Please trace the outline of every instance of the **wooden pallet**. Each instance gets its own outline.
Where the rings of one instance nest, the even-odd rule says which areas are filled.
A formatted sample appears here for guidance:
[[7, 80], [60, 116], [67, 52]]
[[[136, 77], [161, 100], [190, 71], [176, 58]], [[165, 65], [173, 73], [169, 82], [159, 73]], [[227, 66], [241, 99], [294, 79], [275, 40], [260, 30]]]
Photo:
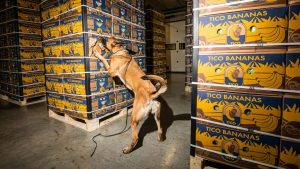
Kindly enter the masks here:
[[112, 113], [110, 113], [99, 118], [91, 119], [84, 119], [71, 116], [66, 113], [60, 112], [55, 112], [50, 109], [48, 110], [49, 114], [49, 117], [53, 118], [60, 121], [74, 126], [82, 129], [89, 132], [93, 131], [118, 119], [124, 116], [126, 116], [128, 110], [128, 114], [130, 114], [132, 110], [133, 109], [124, 108], [122, 109]]
[[26, 106], [39, 103], [47, 101], [46, 100], [46, 96], [41, 96], [33, 97], [25, 98], [22, 100], [16, 100], [12, 99], [7, 96], [3, 95], [0, 95], [0, 99], [4, 100], [11, 103], [16, 104], [20, 106]]
[[190, 156], [190, 169], [203, 169], [207, 168], [212, 169], [220, 169], [218, 168], [227, 169], [245, 169], [234, 165], [230, 165], [226, 163], [211, 159], [209, 159], [197, 156], [197, 155], [193, 156]]

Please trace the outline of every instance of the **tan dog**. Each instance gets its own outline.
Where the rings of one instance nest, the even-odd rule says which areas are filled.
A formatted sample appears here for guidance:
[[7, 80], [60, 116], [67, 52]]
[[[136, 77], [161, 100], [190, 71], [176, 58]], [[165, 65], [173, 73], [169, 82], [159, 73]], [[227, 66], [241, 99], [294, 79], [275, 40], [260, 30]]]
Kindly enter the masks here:
[[[130, 153], [138, 142], [138, 131], [137, 127], [140, 120], [149, 115], [150, 111], [154, 115], [158, 129], [158, 133], [157, 137], [158, 141], [162, 141], [162, 129], [160, 125], [160, 102], [154, 100], [162, 93], [166, 92], [167, 88], [166, 83], [164, 79], [158, 76], [154, 75], [146, 75], [133, 58], [129, 54], [121, 42], [116, 39], [112, 37], [106, 41], [100, 37], [100, 40], [97, 41], [94, 46], [89, 49], [90, 57], [93, 56], [97, 58], [103, 62], [108, 71], [109, 75], [113, 76], [118, 76], [128, 89], [132, 90], [135, 96], [131, 118], [132, 139], [132, 143], [127, 146], [123, 149], [123, 153]], [[105, 48], [109, 50], [113, 53], [110, 59], [111, 59], [110, 64], [107, 61], [101, 54], [101, 50], [104, 50]], [[160, 84], [160, 89], [157, 91], [155, 87], [150, 80], [157, 80]]]

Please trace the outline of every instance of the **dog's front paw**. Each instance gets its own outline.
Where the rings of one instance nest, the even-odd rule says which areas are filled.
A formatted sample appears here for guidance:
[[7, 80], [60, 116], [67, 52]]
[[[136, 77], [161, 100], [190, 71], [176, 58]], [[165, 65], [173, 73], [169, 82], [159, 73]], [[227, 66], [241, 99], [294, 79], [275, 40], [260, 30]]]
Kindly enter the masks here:
[[164, 140], [164, 138], [162, 134], [157, 134], [157, 138], [158, 142], [163, 142]]
[[132, 151], [132, 147], [131, 146], [127, 146], [121, 150], [124, 152], [122, 153], [126, 154], [130, 153]]

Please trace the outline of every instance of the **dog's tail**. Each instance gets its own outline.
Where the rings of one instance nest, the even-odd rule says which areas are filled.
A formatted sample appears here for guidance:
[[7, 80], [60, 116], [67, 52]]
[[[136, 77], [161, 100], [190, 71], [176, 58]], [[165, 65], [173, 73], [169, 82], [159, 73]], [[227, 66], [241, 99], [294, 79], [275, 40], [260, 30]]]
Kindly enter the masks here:
[[158, 91], [154, 93], [151, 94], [153, 95], [149, 96], [152, 98], [150, 99], [155, 99], [161, 94], [166, 92], [167, 90], [167, 84], [166, 82], [162, 77], [154, 75], [146, 75], [142, 77], [140, 77], [144, 80], [154, 80], [159, 82], [160, 83], [160, 87]]

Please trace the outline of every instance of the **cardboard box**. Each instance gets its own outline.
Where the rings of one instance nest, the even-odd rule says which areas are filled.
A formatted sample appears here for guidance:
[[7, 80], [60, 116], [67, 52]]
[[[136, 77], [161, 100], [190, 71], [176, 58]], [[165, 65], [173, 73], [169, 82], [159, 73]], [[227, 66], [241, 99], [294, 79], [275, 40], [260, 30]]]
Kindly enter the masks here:
[[193, 36], [193, 25], [188, 26], [184, 27], [186, 28], [186, 35], [190, 35]]
[[128, 89], [121, 89], [123, 90], [119, 90], [115, 91], [116, 95], [116, 103], [120, 103], [133, 99], [133, 96]]
[[268, 53], [263, 53], [249, 54], [245, 53], [243, 54], [211, 54], [199, 55], [198, 60], [198, 82], [202, 82], [211, 83], [231, 85], [246, 86], [250, 86], [270, 88], [284, 88], [285, 60], [285, 53], [276, 53], [272, 54]]
[[283, 43], [287, 42], [287, 29], [288, 25], [287, 14], [288, 8], [284, 7], [280, 8], [276, 8], [253, 10], [247, 11], [213, 15], [209, 16], [199, 16], [199, 45], [228, 45], [251, 44], [278, 43]]
[[107, 13], [111, 13], [112, 3], [112, 1], [110, 0], [87, 0], [87, 5], [94, 8], [102, 11]]
[[47, 93], [47, 104], [54, 107], [62, 109], [65, 108], [65, 96], [57, 94]]
[[2, 21], [19, 20], [21, 20], [34, 22], [39, 23], [40, 21], [40, 13], [37, 11], [29, 9], [23, 8], [19, 8], [15, 7], [4, 11], [5, 15], [5, 20]]
[[166, 65], [166, 58], [147, 58], [149, 57], [146, 58], [147, 64], [148, 65]]
[[[266, 1], [255, 1], [245, 2], [238, 4], [227, 5], [229, 4], [227, 3], [231, 3], [234, 1], [226, 1], [216, 0], [218, 1], [212, 0], [200, 0], [199, 3], [199, 7], [205, 8], [203, 9], [201, 10], [200, 15], [207, 15], [211, 14], [222, 13], [247, 10], [253, 9], [268, 8], [279, 6], [283, 6], [286, 5], [286, 0], [282, 0]], [[216, 5], [220, 5], [219, 6], [211, 8], [206, 8], [207, 7], [211, 7]]]
[[281, 135], [284, 136], [297, 139], [300, 139], [300, 96], [294, 95], [290, 95], [286, 94], [288, 95], [284, 95], [284, 99], [282, 120]]
[[66, 37], [61, 39], [61, 53], [62, 57], [68, 57], [81, 56], [85, 56], [84, 53], [84, 46], [85, 44], [84, 39], [82, 35], [73, 35], [75, 36]]
[[46, 76], [46, 87], [47, 91], [55, 92], [60, 93], [64, 93], [63, 82], [63, 77], [61, 76]]
[[192, 56], [186, 56], [185, 59], [185, 64], [188, 65], [192, 64], [192, 60], [193, 60]]
[[166, 50], [164, 49], [159, 49], [147, 48], [146, 51], [146, 56], [148, 57], [159, 58], [166, 57]]
[[[107, 71], [107, 70], [102, 62], [96, 59], [92, 59], [86, 58], [87, 59], [82, 58], [84, 59], [63, 59], [62, 64], [62, 69], [63, 73], [87, 72], [91, 71]], [[85, 65], [85, 64], [89, 65], [89, 71], [88, 69]]]
[[131, 10], [124, 2], [116, 0], [113, 0], [113, 6], [112, 11], [113, 15], [121, 19], [123, 19], [127, 21], [131, 22], [131, 17], [132, 15]]
[[287, 89], [296, 90], [300, 90], [300, 52], [288, 52], [286, 56], [286, 66], [285, 83], [285, 88]]
[[[18, 59], [42, 59], [43, 57], [43, 53], [42, 48], [38, 47], [31, 47], [27, 48], [29, 47], [21, 48], [23, 47], [19, 48], [20, 56]], [[14, 48], [9, 48], [12, 49]], [[13, 58], [12, 56], [11, 58]]]
[[71, 10], [72, 9], [73, 9], [81, 5], [83, 0], [58, 0], [60, 1], [59, 4], [60, 2], [59, 7], [60, 13], [63, 13]]
[[107, 35], [107, 36], [111, 35], [112, 31], [112, 17], [102, 12], [99, 12], [95, 10], [91, 10], [91, 13], [89, 10], [88, 19], [88, 32], [90, 32], [103, 35]]
[[132, 22], [139, 25], [144, 27], [145, 25], [145, 15], [137, 10], [133, 9], [132, 10], [131, 22]]
[[12, 72], [23, 72], [40, 71], [44, 71], [44, 63], [43, 59], [39, 59], [41, 60], [31, 60], [15, 61], [10, 61], [9, 68], [10, 66], [9, 70]]
[[260, 95], [251, 93], [247, 94], [233, 93], [224, 92], [206, 91], [198, 90], [197, 97], [197, 116], [210, 120], [229, 125], [241, 127], [264, 132], [276, 134], [280, 135], [280, 129], [282, 104], [283, 102], [282, 95], [271, 96], [265, 95]]
[[60, 14], [60, 9], [61, 11], [59, 4], [59, 0], [48, 0], [46, 1], [40, 5], [41, 13], [41, 17], [42, 21], [44, 21], [54, 17]]
[[141, 42], [145, 42], [145, 30], [142, 28], [136, 26], [132, 26], [132, 40]]
[[57, 19], [53, 19], [43, 23], [42, 26], [42, 30], [43, 40], [46, 40], [56, 38], [61, 36], [60, 21], [58, 17]]
[[36, 34], [41, 35], [41, 27], [39, 23], [33, 23], [21, 21], [13, 21], [1, 25], [5, 26], [4, 29], [5, 29], [3, 33], [11, 33], [15, 32], [26, 33]]
[[185, 45], [193, 45], [193, 37], [191, 36], [186, 36], [185, 39]]
[[155, 24], [151, 22], [146, 22], [146, 29], [148, 30], [152, 30], [154, 32], [162, 34], [165, 34], [165, 27], [161, 25]]
[[44, 72], [36, 72], [32, 73], [11, 73], [9, 74], [9, 78], [7, 82], [11, 83], [9, 84], [20, 85], [27, 85], [37, 83], [44, 83], [45, 81], [45, 79]]
[[26, 8], [32, 9], [33, 10], [37, 10], [37, 11], [39, 10], [39, 6], [40, 0], [4, 0], [0, 2], [0, 10], [1, 10], [15, 6]]
[[1, 37], [0, 35], [0, 47], [8, 46], [7, 45], [7, 36], [6, 35], [2, 35]]
[[73, 15], [75, 16], [64, 17], [66, 18], [60, 17], [60, 32], [61, 36], [65, 36], [67, 35], [74, 34], [78, 33], [83, 32], [83, 17], [80, 15]]
[[22, 87], [20, 86], [9, 86], [8, 92], [14, 95], [22, 96], [33, 95], [34, 95], [38, 93], [44, 93], [45, 91], [45, 85], [43, 84], [38, 84], [36, 85], [31, 85]]
[[132, 6], [142, 11], [144, 11], [144, 0], [132, 0], [131, 3]]
[[7, 35], [7, 46], [17, 46], [15, 45], [22, 46], [33, 46], [35, 47], [40, 46], [41, 48], [42, 44], [42, 40], [40, 35], [28, 34], [11, 34]]
[[61, 55], [61, 40], [52, 40], [54, 41], [49, 41], [43, 42], [44, 57], [46, 58], [49, 57], [60, 57]]
[[131, 25], [126, 22], [122, 21], [124, 20], [114, 19], [113, 22], [113, 33], [115, 37], [120, 38], [130, 39], [131, 37]]
[[300, 164], [299, 162], [300, 158], [299, 153], [300, 155], [300, 143], [298, 142], [291, 141], [282, 139], [281, 142], [280, 159], [279, 166], [285, 168], [291, 168], [289, 169], [296, 168], [294, 169], [300, 168]]
[[137, 63], [140, 67], [141, 69], [145, 69], [146, 67], [145, 63], [146, 61], [145, 62], [146, 58], [144, 57], [136, 57], [138, 58], [134, 58]]
[[135, 53], [136, 51], [136, 54], [132, 56], [145, 56], [145, 44], [143, 43], [133, 42], [132, 45], [132, 49]]
[[295, 4], [297, 5], [291, 5], [289, 8], [289, 17], [288, 34], [288, 42], [300, 42], [300, 4]]
[[[203, 148], [217, 152], [217, 153], [196, 148], [196, 155], [203, 157], [207, 159], [213, 159], [214, 161], [218, 161], [238, 167], [251, 168], [264, 168], [260, 165], [255, 163], [254, 162], [255, 161], [266, 164], [277, 166], [279, 155], [278, 153], [279, 149], [280, 142], [279, 138], [275, 137], [248, 132], [239, 130], [232, 128], [228, 128], [216, 126], [209, 124], [205, 124], [197, 120], [196, 127], [196, 145]], [[253, 162], [246, 161], [242, 160], [240, 157], [244, 158], [248, 160], [252, 160]]]
[[59, 59], [45, 59], [45, 73], [48, 74], [59, 74], [63, 73], [63, 60]]

